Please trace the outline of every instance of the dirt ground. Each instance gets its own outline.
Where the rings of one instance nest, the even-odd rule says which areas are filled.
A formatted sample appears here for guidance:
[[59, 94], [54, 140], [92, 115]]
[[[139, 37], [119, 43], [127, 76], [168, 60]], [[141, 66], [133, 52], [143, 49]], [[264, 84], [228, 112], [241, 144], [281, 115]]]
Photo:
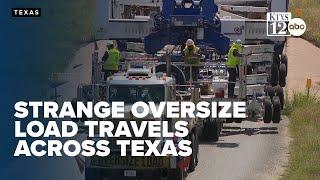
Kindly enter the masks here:
[[312, 79], [312, 88], [311, 93], [314, 93], [320, 95], [320, 49], [309, 42], [300, 38], [290, 38], [287, 47], [286, 52], [288, 56], [288, 73], [286, 90], [291, 96], [293, 92], [306, 91], [306, 82], [307, 78]]

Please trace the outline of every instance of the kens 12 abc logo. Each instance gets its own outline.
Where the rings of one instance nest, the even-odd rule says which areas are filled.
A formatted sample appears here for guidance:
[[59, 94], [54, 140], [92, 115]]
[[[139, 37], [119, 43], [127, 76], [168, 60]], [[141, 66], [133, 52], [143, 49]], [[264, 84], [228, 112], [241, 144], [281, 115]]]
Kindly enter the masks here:
[[305, 21], [300, 18], [293, 18], [292, 20], [292, 14], [290, 13], [276, 12], [269, 12], [271, 13], [267, 13], [267, 35], [270, 36], [299, 36], [303, 35], [306, 30], [307, 27]]

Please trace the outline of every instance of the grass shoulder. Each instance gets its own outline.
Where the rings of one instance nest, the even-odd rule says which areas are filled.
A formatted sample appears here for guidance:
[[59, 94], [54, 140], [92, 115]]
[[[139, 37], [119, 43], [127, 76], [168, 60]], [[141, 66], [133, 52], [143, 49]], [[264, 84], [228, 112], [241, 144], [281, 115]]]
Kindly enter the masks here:
[[319, 14], [320, 4], [320, 0], [290, 0], [290, 11], [294, 14], [296, 9], [301, 9], [302, 13], [301, 18], [306, 22], [307, 28], [306, 32], [303, 36], [303, 38], [313, 43], [317, 46], [320, 47], [320, 18]]
[[309, 96], [299, 93], [301, 94], [296, 94], [287, 102], [286, 107], [284, 112], [290, 118], [289, 129], [290, 135], [293, 139], [290, 145], [290, 161], [285, 173], [281, 179], [320, 179], [320, 99], [315, 96]]

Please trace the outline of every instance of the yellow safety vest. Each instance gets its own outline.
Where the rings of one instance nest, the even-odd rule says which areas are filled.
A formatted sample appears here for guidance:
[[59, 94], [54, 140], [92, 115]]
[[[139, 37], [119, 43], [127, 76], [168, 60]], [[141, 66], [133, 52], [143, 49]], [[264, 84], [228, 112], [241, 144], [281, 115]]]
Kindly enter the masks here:
[[104, 62], [103, 67], [104, 70], [118, 70], [119, 68], [120, 61], [121, 57], [120, 53], [117, 49], [113, 48], [113, 49], [108, 50], [108, 59]]
[[241, 45], [239, 45], [235, 43], [233, 43], [230, 49], [228, 54], [228, 58], [226, 64], [228, 68], [236, 68], [236, 67], [239, 63], [239, 57], [237, 57], [233, 55], [234, 51], [234, 50], [238, 50], [239, 54], [240, 53], [242, 52], [242, 48]]
[[187, 48], [189, 47], [185, 47], [183, 51], [185, 56], [184, 59], [185, 64], [193, 64], [197, 65], [200, 64], [200, 58], [198, 54], [199, 50], [199, 48], [195, 46], [194, 47], [191, 51]]

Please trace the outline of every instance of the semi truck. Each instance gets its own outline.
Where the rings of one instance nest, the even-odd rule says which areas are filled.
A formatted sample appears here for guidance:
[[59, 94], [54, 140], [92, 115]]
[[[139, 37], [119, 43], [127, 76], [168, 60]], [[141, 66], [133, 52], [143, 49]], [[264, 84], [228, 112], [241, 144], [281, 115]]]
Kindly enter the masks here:
[[[201, 89], [193, 85], [182, 85], [176, 84], [176, 80], [165, 73], [156, 71], [156, 67], [160, 62], [156, 59], [152, 61], [140, 58], [140, 61], [130, 59], [123, 70], [111, 76], [105, 81], [102, 79], [103, 75], [97, 56], [93, 55], [92, 84], [84, 84], [79, 86], [76, 100], [84, 102], [90, 101], [94, 102], [105, 101], [109, 102], [116, 101], [123, 101], [125, 104], [125, 121], [135, 121], [139, 122], [147, 120], [150, 121], [167, 121], [169, 124], [169, 131], [172, 131], [176, 121], [186, 121], [189, 134], [184, 138], [191, 141], [192, 155], [187, 157], [177, 156], [155, 157], [156, 156], [146, 157], [120, 156], [120, 146], [115, 145], [115, 139], [109, 139], [111, 154], [107, 157], [87, 157], [85, 175], [86, 179], [101, 179], [105, 178], [140, 179], [185, 179], [188, 172], [195, 170], [199, 160], [199, 143], [201, 136], [210, 139], [217, 140], [219, 136], [222, 126], [222, 120], [210, 118], [202, 119], [197, 117], [193, 118], [178, 118], [174, 119], [164, 116], [158, 119], [150, 116], [140, 119], [133, 117], [130, 108], [134, 103], [140, 101], [147, 102], [151, 101], [157, 104], [161, 102], [176, 101], [187, 101], [195, 103], [202, 101], [212, 102], [213, 96], [200, 94]], [[177, 145], [181, 138], [173, 138], [173, 140]], [[107, 119], [113, 121], [116, 125], [120, 120], [118, 119]], [[147, 136], [139, 139], [152, 139]], [[106, 119], [96, 119], [91, 119], [101, 121]], [[162, 139], [163, 142], [169, 139]]]

